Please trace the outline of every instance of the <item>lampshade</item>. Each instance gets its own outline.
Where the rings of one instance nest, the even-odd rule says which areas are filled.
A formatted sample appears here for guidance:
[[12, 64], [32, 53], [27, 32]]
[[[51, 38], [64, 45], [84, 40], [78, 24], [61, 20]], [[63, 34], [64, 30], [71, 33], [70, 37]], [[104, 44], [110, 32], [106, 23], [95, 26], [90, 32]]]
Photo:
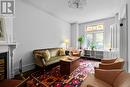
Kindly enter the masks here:
[[64, 43], [67, 43], [65, 44], [69, 43], [69, 40], [68, 39], [64, 39]]

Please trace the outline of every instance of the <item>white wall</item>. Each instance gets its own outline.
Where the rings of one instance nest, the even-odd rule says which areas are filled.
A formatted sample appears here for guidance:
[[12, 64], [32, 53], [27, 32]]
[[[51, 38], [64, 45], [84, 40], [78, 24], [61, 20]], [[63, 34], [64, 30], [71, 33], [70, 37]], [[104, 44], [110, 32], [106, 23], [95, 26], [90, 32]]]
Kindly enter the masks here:
[[127, 72], [128, 70], [128, 33], [127, 20], [127, 16], [126, 11], [127, 13], [126, 8], [126, 0], [121, 0], [121, 6], [120, 7], [118, 21], [119, 19], [119, 24], [122, 23], [123, 25], [124, 26], [119, 26], [120, 34], [120, 57], [124, 59], [125, 61], [124, 68]]
[[79, 28], [78, 23], [72, 23], [71, 26], [71, 47], [76, 48], [78, 48], [78, 26]]
[[32, 55], [32, 51], [35, 49], [40, 48], [45, 48], [58, 47], [62, 47], [63, 45], [63, 40], [66, 38], [70, 39], [70, 24], [54, 17], [46, 13], [40, 9], [36, 8], [32, 5], [28, 3], [26, 3], [26, 0], [16, 0], [16, 16], [14, 19], [14, 36], [15, 40], [18, 44], [16, 51], [14, 62], [15, 69], [17, 72], [19, 60], [21, 57], [23, 60], [23, 69], [26, 70], [31, 69], [34, 62], [34, 59]]
[[115, 23], [115, 19], [113, 16], [112, 18], [108, 18], [99, 20], [92, 21], [92, 22], [83, 23], [79, 24], [79, 35], [85, 34], [85, 32], [86, 26], [100, 24], [104, 24], [104, 30], [105, 28], [104, 35], [104, 42], [105, 46], [103, 47], [107, 47], [110, 42], [110, 25], [114, 24]]

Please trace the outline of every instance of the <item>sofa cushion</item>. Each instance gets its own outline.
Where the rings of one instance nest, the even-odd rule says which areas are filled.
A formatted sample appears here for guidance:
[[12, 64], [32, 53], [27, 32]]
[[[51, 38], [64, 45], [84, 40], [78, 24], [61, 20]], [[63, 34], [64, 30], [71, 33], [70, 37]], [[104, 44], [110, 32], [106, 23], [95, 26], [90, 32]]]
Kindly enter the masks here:
[[118, 75], [118, 76], [114, 82], [114, 84], [113, 82], [114, 87], [130, 87], [130, 73], [124, 72], [122, 72], [122, 73]]
[[55, 57], [51, 57], [50, 60], [45, 63], [46, 66], [59, 62], [61, 61], [59, 60], [63, 58], [67, 56], [57, 56]]
[[93, 75], [89, 74], [91, 75], [88, 75], [88, 76], [81, 85], [80, 87], [90, 87], [90, 85], [93, 87], [112, 87], [112, 86], [103, 81], [98, 79]]
[[65, 50], [63, 49], [59, 49], [58, 54], [57, 52], [58, 56], [65, 56]]
[[47, 61], [50, 59], [50, 54], [48, 50], [44, 50], [46, 51], [43, 51], [43, 56], [46, 62]]
[[57, 51], [58, 53], [59, 49], [50, 49], [49, 52], [50, 52], [50, 56], [53, 57], [57, 56]]
[[56, 56], [58, 57], [51, 57], [50, 60], [47, 61], [45, 65], [48, 66], [46, 65], [50, 65], [56, 63], [60, 61], [60, 57]]
[[49, 61], [46, 62], [48, 62], [53, 61], [59, 59], [58, 55], [57, 57], [51, 57]]

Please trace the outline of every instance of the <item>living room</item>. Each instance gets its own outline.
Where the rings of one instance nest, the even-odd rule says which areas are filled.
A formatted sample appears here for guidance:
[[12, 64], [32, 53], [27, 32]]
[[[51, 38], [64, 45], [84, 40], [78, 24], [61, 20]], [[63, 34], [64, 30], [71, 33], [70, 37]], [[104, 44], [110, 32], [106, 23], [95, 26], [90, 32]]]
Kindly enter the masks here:
[[[94, 53], [98, 53], [100, 51], [99, 57], [100, 56], [99, 60], [101, 61], [102, 58], [114, 58], [114, 59], [118, 57], [122, 58], [125, 62], [124, 67], [123, 69], [128, 72], [130, 71], [129, 63], [129, 56], [130, 58], [129, 52], [130, 48], [129, 47], [129, 31], [128, 29], [130, 24], [128, 24], [129, 9], [129, 5], [128, 0], [102, 0], [98, 1], [92, 0], [82, 0], [87, 2], [86, 3], [83, 8], [78, 8], [80, 7], [75, 8], [68, 5], [68, 1], [72, 1], [70, 0], [59, 0], [55, 1], [47, 0], [37, 0], [39, 1], [31, 0], [15, 0], [15, 10], [13, 14], [8, 14], [6, 15], [2, 14], [0, 18], [4, 20], [4, 24], [3, 24], [1, 29], [5, 29], [4, 32], [4, 39], [0, 39], [1, 41], [1, 48], [0, 52], [8, 52], [9, 56], [7, 60], [9, 64], [7, 66], [7, 74], [6, 79], [11, 79], [16, 77], [14, 76], [20, 74], [20, 69], [22, 69], [22, 73], [27, 72], [35, 69], [35, 59], [33, 53], [34, 50], [40, 49], [59, 48], [63, 48], [70, 52], [74, 49], [73, 48], [77, 51], [82, 51], [80, 55], [81, 58], [81, 56], [86, 60], [83, 55], [87, 56], [92, 54], [92, 52], [90, 51], [87, 55], [88, 51], [87, 50], [92, 50], [93, 49], [88, 45], [93, 43], [88, 43], [88, 41], [95, 41], [94, 46], [96, 43], [96, 47], [94, 47]], [[77, 41], [80, 36], [83, 37], [84, 41], [82, 45], [80, 50], [80, 42]], [[100, 62], [92, 59], [91, 58], [91, 56], [89, 56], [91, 60], [95, 62], [97, 63]], [[96, 27], [95, 26], [100, 28], [95, 29], [92, 27]], [[126, 31], [122, 31], [122, 29], [127, 29]], [[98, 33], [100, 33], [99, 37], [98, 37]], [[95, 39], [99, 38], [99, 40]], [[64, 41], [67, 40], [67, 42]]]

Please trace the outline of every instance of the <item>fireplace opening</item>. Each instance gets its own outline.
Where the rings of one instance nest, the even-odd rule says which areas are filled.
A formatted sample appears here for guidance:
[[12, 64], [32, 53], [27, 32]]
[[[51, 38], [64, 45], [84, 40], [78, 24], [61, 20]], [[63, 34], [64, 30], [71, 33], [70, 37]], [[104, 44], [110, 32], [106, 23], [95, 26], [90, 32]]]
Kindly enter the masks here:
[[7, 52], [3, 53], [0, 53], [0, 80], [7, 79]]

